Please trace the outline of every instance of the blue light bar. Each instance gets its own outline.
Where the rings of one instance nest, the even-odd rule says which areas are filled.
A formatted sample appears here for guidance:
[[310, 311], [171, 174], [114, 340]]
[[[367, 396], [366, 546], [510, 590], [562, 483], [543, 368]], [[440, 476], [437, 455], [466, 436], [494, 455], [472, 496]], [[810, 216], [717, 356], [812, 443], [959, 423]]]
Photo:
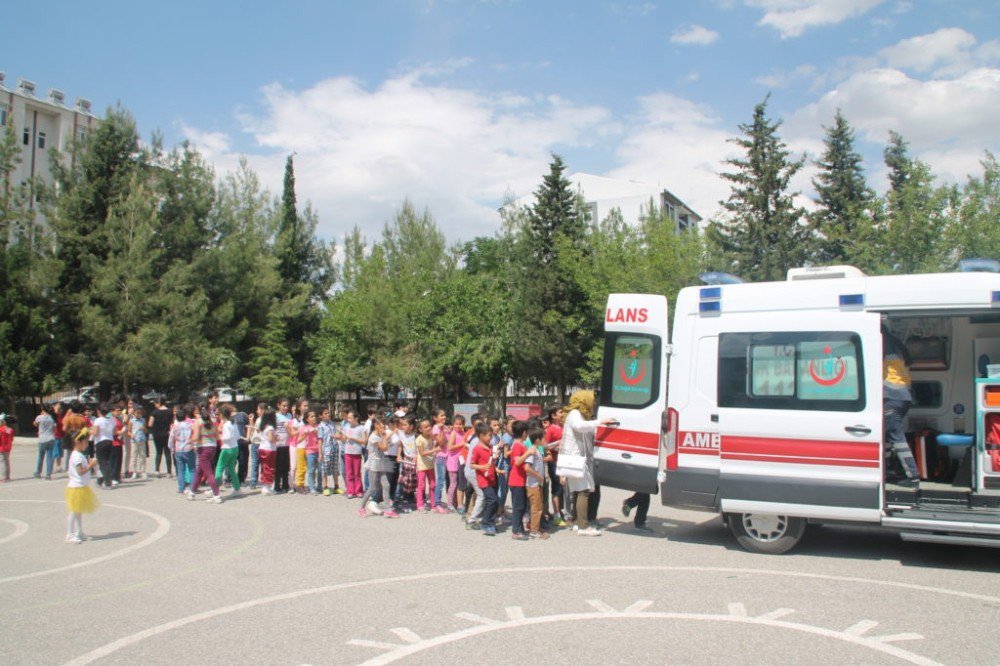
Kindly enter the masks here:
[[700, 297], [701, 301], [717, 299], [721, 299], [721, 287], [715, 286], [717, 287], [704, 287], [700, 289]]
[[721, 301], [708, 301], [699, 303], [699, 312], [702, 314], [717, 314], [721, 313]]
[[841, 294], [839, 297], [839, 304], [841, 309], [862, 309], [864, 306], [864, 294]]

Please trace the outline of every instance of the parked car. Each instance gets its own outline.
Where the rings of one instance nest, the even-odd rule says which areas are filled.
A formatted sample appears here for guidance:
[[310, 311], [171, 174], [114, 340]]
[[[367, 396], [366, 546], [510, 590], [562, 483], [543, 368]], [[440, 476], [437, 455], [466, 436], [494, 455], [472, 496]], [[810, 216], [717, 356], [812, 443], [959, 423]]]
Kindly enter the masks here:
[[248, 396], [234, 388], [228, 387], [218, 387], [205, 392], [203, 396], [207, 397], [213, 391], [217, 393], [220, 402], [226, 402], [237, 403], [246, 402], [252, 400], [252, 397]]

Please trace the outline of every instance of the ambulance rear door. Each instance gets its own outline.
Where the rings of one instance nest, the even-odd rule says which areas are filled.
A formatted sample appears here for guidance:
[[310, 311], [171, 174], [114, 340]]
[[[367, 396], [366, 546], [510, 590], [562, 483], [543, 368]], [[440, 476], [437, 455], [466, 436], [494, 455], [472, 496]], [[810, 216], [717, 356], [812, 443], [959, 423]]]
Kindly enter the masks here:
[[665, 296], [645, 294], [611, 294], [608, 299], [605, 317], [605, 337], [598, 419], [612, 418], [619, 422], [619, 426], [598, 428], [595, 444], [595, 474], [598, 484], [653, 494], [657, 493], [657, 471], [661, 430], [667, 397], [668, 343], [668, 304]]

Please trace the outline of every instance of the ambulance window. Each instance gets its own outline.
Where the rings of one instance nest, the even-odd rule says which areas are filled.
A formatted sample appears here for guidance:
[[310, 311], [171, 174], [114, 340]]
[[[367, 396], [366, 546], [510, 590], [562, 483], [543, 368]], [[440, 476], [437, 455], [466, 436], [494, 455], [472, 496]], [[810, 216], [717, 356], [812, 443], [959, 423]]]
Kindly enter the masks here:
[[718, 398], [720, 407], [837, 411], [861, 411], [865, 404], [860, 337], [848, 332], [781, 332], [777, 333], [728, 333], [720, 336], [719, 349]]
[[658, 336], [624, 333], [608, 333], [605, 342], [602, 375], [602, 389], [600, 393], [600, 404], [604, 406], [643, 408], [655, 402], [659, 397], [659, 380], [661, 368], [661, 342]]

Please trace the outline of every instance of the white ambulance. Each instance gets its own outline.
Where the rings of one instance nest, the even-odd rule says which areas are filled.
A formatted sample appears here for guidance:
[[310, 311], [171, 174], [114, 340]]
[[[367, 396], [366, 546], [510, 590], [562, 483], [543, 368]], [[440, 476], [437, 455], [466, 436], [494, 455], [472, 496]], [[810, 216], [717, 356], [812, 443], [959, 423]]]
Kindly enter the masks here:
[[[785, 282], [710, 285], [683, 289], [678, 295], [669, 343], [667, 298], [656, 294], [611, 294], [605, 316], [606, 333], [598, 418], [615, 418], [621, 425], [598, 430], [594, 468], [600, 484], [660, 495], [663, 505], [721, 512], [740, 544], [751, 551], [781, 554], [799, 542], [808, 522], [851, 522], [886, 527], [913, 541], [1000, 546], [1000, 274], [984, 272], [869, 277], [852, 267], [791, 269]], [[883, 454], [883, 326], [903, 343], [909, 355], [913, 402], [904, 425], [919, 468], [919, 483], [905, 483], [894, 457]]]

